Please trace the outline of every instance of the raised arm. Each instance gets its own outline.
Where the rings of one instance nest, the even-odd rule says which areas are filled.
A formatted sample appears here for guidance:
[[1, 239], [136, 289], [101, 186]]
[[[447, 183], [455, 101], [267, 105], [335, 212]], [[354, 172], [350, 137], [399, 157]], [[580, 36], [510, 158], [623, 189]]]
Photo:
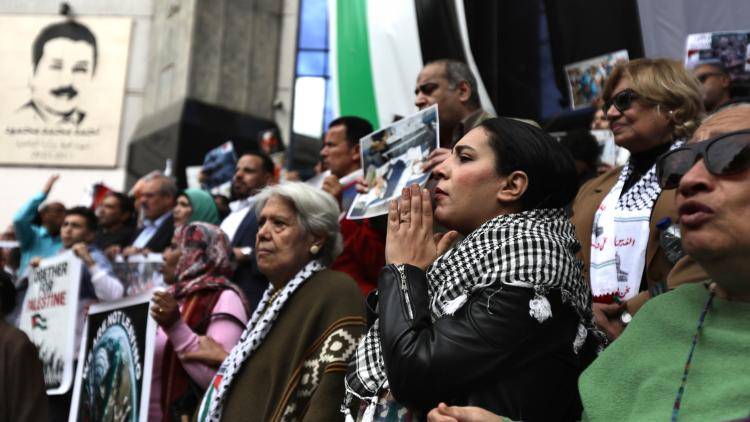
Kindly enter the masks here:
[[47, 197], [52, 188], [60, 175], [52, 175], [47, 181], [41, 191], [30, 198], [28, 202], [21, 207], [14, 217], [13, 222], [16, 238], [20, 243], [22, 249], [29, 247], [35, 236], [32, 227], [32, 223], [37, 214], [38, 208]]

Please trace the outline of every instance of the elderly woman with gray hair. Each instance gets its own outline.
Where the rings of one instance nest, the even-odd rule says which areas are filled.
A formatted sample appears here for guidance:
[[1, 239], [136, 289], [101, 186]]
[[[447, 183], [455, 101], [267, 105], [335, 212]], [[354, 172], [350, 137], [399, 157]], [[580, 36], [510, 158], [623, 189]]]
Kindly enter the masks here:
[[197, 421], [241, 420], [250, 421], [290, 420], [321, 421], [344, 420], [339, 410], [344, 392], [344, 379], [347, 363], [365, 329], [364, 307], [360, 292], [354, 280], [345, 274], [325, 269], [343, 249], [338, 226], [338, 206], [332, 196], [302, 183], [292, 182], [268, 187], [258, 194], [255, 205], [259, 226], [256, 242], [256, 256], [259, 270], [268, 277], [270, 284], [239, 342], [224, 360], [203, 399], [197, 415]]

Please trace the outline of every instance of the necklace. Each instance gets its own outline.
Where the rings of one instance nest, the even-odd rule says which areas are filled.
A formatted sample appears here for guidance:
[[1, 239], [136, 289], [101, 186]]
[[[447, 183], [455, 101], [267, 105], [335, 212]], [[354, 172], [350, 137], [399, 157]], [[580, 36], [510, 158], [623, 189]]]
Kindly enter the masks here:
[[715, 290], [713, 284], [709, 286], [710, 292], [698, 320], [698, 323], [695, 334], [693, 335], [691, 347], [688, 356], [684, 369], [680, 387], [679, 388], [674, 402], [672, 411], [671, 422], [676, 422], [679, 414], [680, 407], [687, 381], [692, 360], [698, 341], [703, 329], [705, 318], [710, 308], [715, 295]]

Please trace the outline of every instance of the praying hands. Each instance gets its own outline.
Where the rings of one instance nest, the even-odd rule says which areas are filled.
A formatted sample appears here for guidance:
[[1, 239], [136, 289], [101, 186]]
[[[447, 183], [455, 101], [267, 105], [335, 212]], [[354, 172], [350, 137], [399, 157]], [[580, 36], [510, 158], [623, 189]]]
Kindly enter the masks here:
[[448, 249], [458, 236], [458, 232], [452, 231], [445, 233], [433, 234], [433, 215], [430, 194], [427, 189], [420, 190], [419, 185], [413, 184], [412, 186], [404, 188], [400, 198], [391, 202], [388, 217], [388, 224], [385, 254], [386, 264], [410, 264], [425, 270], [434, 260]]

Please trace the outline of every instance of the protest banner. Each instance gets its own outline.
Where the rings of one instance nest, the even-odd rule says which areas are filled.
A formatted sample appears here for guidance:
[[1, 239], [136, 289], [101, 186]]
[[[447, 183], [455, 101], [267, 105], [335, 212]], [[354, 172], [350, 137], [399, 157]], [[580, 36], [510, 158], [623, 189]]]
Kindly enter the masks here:
[[357, 195], [349, 208], [347, 218], [352, 219], [368, 218], [388, 213], [389, 201], [399, 196], [403, 187], [416, 183], [422, 187], [430, 177], [430, 172], [422, 172], [422, 165], [431, 151], [439, 147], [439, 122], [437, 105], [433, 105], [410, 116], [395, 122], [360, 139], [360, 145], [362, 168], [370, 188], [369, 192]]
[[80, 421], [147, 421], [153, 362], [153, 354], [156, 330], [156, 323], [149, 315], [150, 298], [152, 293], [150, 291], [113, 302], [95, 304], [90, 308], [79, 353], [79, 362], [69, 417], [69, 422]]
[[19, 328], [24, 331], [39, 350], [39, 357], [42, 362], [46, 388], [49, 395], [64, 394], [69, 390], [73, 375], [73, 361], [75, 350], [75, 335], [78, 307], [80, 278], [82, 263], [71, 250], [56, 256], [42, 260], [38, 267], [30, 271], [27, 289], [19, 321]]
[[140, 254], [132, 255], [126, 258], [119, 254], [113, 263], [113, 270], [116, 276], [124, 286], [126, 296], [132, 296], [156, 287], [164, 286], [163, 278], [160, 271], [163, 264], [162, 254], [156, 253], [151, 253], [146, 255]]

